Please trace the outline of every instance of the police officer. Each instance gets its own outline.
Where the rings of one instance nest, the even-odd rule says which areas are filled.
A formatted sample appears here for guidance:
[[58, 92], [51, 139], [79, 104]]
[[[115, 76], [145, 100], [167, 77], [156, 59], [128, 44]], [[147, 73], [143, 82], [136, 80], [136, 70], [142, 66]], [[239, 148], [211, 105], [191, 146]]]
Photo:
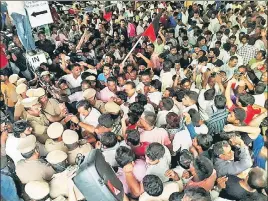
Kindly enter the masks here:
[[50, 188], [48, 183], [44, 181], [31, 181], [25, 185], [25, 191], [27, 195], [28, 195], [31, 200], [36, 201], [42, 200], [51, 201], [68, 201], [62, 196], [61, 196], [57, 198], [52, 200], [49, 196]]
[[120, 112], [120, 106], [114, 102], [112, 101], [110, 101], [106, 103], [104, 107], [105, 107], [106, 113], [111, 115], [111, 116], [114, 121], [112, 128], [112, 132], [116, 134], [114, 135], [121, 136], [122, 136], [122, 128]]
[[41, 105], [42, 109], [42, 110], [47, 118], [50, 122], [54, 122], [61, 121], [65, 115], [65, 113], [61, 111], [61, 107], [59, 107], [63, 104], [59, 104], [59, 103], [56, 99], [52, 98], [48, 98], [48, 97], [44, 89], [42, 88], [37, 88], [39, 89], [35, 89], [34, 94], [35, 97], [38, 97], [38, 99]]
[[49, 138], [47, 134], [47, 129], [49, 125], [49, 122], [45, 115], [41, 113], [41, 106], [39, 102], [37, 97], [32, 97], [24, 99], [21, 102], [24, 107], [26, 111], [26, 118], [30, 126], [33, 128], [33, 132], [37, 139], [40, 143], [44, 144], [47, 139]]
[[29, 181], [40, 180], [47, 180], [47, 181], [51, 180], [52, 176], [55, 172], [53, 168], [43, 160], [39, 159], [39, 152], [36, 148], [36, 138], [34, 135], [30, 135], [20, 139], [18, 147], [18, 149], [22, 155], [25, 159], [21, 160], [17, 163], [16, 169], [16, 173], [22, 183], [25, 184], [29, 182]]
[[74, 131], [68, 129], [64, 131], [62, 136], [64, 144], [67, 146], [68, 150], [68, 161], [70, 165], [74, 165], [75, 163], [76, 158], [78, 154], [81, 154], [85, 156], [94, 148], [90, 145], [92, 144], [87, 143], [86, 140], [78, 140], [79, 138], [78, 133]]
[[22, 100], [27, 97], [26, 94], [26, 92], [28, 88], [26, 84], [22, 83], [20, 84], [16, 87], [16, 92], [18, 95], [18, 101], [15, 105], [14, 118], [15, 121], [19, 120], [20, 118], [25, 119], [26, 117], [26, 112], [22, 104], [21, 103]]
[[92, 106], [99, 110], [101, 113], [105, 113], [105, 110], [104, 105], [105, 105], [101, 100], [97, 100], [96, 97], [96, 90], [92, 88], [88, 88], [90, 89], [86, 89], [83, 93], [83, 98], [84, 96], [85, 100], [88, 100]]
[[64, 128], [62, 124], [58, 122], [54, 122], [48, 127], [47, 132], [48, 136], [52, 139], [47, 139], [45, 145], [46, 150], [49, 152], [56, 150], [60, 150], [67, 153], [68, 152], [68, 148], [64, 145], [64, 142], [63, 142], [61, 137], [64, 130]]
[[[68, 165], [67, 159], [67, 155], [64, 151], [56, 150], [49, 153], [46, 158], [47, 160], [52, 166], [57, 173], [53, 175], [53, 179], [49, 182], [50, 188], [50, 197], [52, 198], [56, 198], [60, 196], [68, 197], [69, 195], [69, 189], [68, 185], [69, 175], [71, 175], [71, 172], [76, 170], [78, 168], [75, 166], [68, 166], [70, 167], [66, 168]], [[80, 191], [74, 185], [74, 190], [77, 200], [80, 200], [84, 198]]]

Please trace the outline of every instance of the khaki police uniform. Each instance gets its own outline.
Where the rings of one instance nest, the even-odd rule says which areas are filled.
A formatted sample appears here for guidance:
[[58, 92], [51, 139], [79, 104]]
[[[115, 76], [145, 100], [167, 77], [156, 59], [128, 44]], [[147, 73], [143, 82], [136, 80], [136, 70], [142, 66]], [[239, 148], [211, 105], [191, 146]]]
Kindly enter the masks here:
[[35, 160], [29, 160], [25, 159], [18, 162], [16, 168], [16, 173], [22, 183], [24, 184], [30, 181], [39, 180], [50, 180], [52, 176], [55, 172], [53, 168], [47, 164], [44, 160], [39, 159]]
[[14, 117], [19, 117], [24, 120], [26, 120], [26, 116], [27, 116], [26, 110], [25, 110], [23, 105], [21, 104], [21, 100], [19, 99], [17, 103], [15, 105], [14, 113]]
[[46, 105], [43, 109], [44, 110], [44, 114], [49, 117], [53, 116], [57, 116], [61, 115], [61, 109], [60, 111], [59, 102], [55, 99], [51, 98], [49, 99], [48, 100], [48, 101]]
[[57, 139], [61, 137], [64, 130], [64, 128], [62, 124], [58, 122], [54, 122], [49, 126], [47, 130], [47, 135], [52, 139], [47, 139], [45, 145], [46, 150], [49, 152], [56, 150], [60, 150], [65, 152], [66, 153], [68, 152], [68, 148], [65, 145], [63, 141], [57, 141]]
[[[68, 185], [68, 175], [72, 170], [69, 168], [66, 169], [66, 170], [60, 173], [54, 174], [52, 179], [49, 184], [50, 184], [50, 196], [51, 198], [55, 198], [61, 196], [67, 197], [69, 196]], [[82, 194], [76, 186], [75, 184], [74, 186], [74, 192], [76, 196], [77, 200], [83, 200], [84, 198], [83, 194]]]
[[[22, 183], [25, 184], [31, 181], [42, 180], [50, 180], [52, 176], [55, 172], [53, 168], [44, 161], [40, 159], [33, 160], [23, 159], [18, 162], [16, 168], [16, 173]], [[25, 154], [30, 152], [34, 150], [36, 147], [36, 138], [33, 134], [19, 140], [18, 150], [22, 153], [20, 154]]]
[[93, 149], [92, 145], [88, 143], [81, 145], [83, 142], [81, 144], [81, 140], [79, 143], [80, 143], [78, 147], [75, 149], [71, 151], [68, 151], [68, 160], [69, 164], [74, 165], [75, 163], [76, 156], [79, 154], [81, 154], [85, 156], [87, 156], [88, 153]]
[[[49, 184], [50, 186], [50, 197], [52, 198], [56, 198], [60, 196], [68, 197], [69, 195], [68, 182], [69, 184], [69, 175], [71, 175], [73, 171], [73, 170], [77, 169], [77, 166], [71, 166], [64, 170], [64, 171], [53, 175], [53, 177]], [[53, 165], [57, 165], [57, 164], [61, 163], [67, 159], [67, 155], [65, 152], [58, 150], [56, 150], [49, 153], [46, 158], [49, 163]], [[84, 199], [84, 197], [74, 184], [74, 192], [76, 196], [77, 200]]]
[[38, 117], [33, 116], [28, 113], [27, 114], [26, 118], [28, 122], [33, 129], [33, 132], [37, 139], [40, 143], [45, 144], [46, 140], [49, 138], [47, 134], [47, 129], [49, 125], [49, 122], [47, 118], [46, 118], [44, 114], [40, 114], [40, 116]]
[[[47, 130], [49, 123], [48, 119], [42, 114], [38, 117], [30, 115], [27, 111], [26, 114], [26, 119], [31, 127], [33, 128], [33, 133], [36, 137], [39, 142], [43, 144], [45, 144], [45, 141], [49, 138], [47, 134]], [[30, 108], [34, 106], [35, 105], [39, 104], [38, 99], [38, 97], [30, 97], [30, 98], [23, 99], [21, 103], [23, 104], [25, 108]], [[26, 92], [27, 93], [29, 90]]]
[[103, 102], [100, 100], [96, 100], [94, 105], [92, 105], [102, 113], [105, 113], [106, 111], [104, 105], [105, 105], [104, 102]]
[[101, 113], [105, 113], [106, 111], [104, 105], [105, 105], [104, 102], [103, 102], [100, 100], [96, 100], [95, 95], [96, 97], [96, 90], [92, 88], [88, 88], [90, 89], [86, 89], [83, 93], [83, 97], [87, 100], [93, 99], [94, 97], [95, 101], [95, 104], [92, 106], [94, 107], [100, 111]]
[[[50, 98], [47, 103], [44, 108], [42, 108], [46, 117], [57, 116], [61, 115], [61, 111], [59, 106], [59, 102], [56, 100], [52, 98]], [[36, 88], [38, 89], [34, 89], [33, 93], [33, 97], [34, 96], [39, 98], [45, 95], [46, 94], [44, 89], [42, 88]]]
[[71, 165], [75, 165], [75, 160], [78, 154], [81, 154], [85, 156], [93, 149], [92, 145], [86, 142], [86, 140], [82, 140], [78, 141], [79, 138], [77, 132], [68, 129], [64, 131], [62, 137], [63, 135], [63, 142], [68, 145], [73, 145], [71, 144], [77, 143], [79, 144], [78, 147], [73, 150], [69, 151], [68, 152], [68, 163]]
[[68, 148], [65, 145], [63, 141], [55, 141], [51, 139], [47, 139], [45, 145], [45, 147], [48, 153], [55, 150], [60, 150], [65, 152], [66, 153], [68, 152]]
[[17, 95], [18, 93], [18, 101], [15, 105], [14, 117], [15, 117], [19, 118], [18, 117], [22, 119], [26, 119], [26, 112], [24, 108], [24, 107], [21, 102], [24, 99], [21, 96], [21, 94], [26, 92], [28, 87], [27, 86], [26, 84], [22, 83], [18, 85], [17, 84], [16, 91]]
[[[106, 113], [110, 114], [114, 114], [115, 115], [119, 114], [120, 110], [120, 106], [114, 102], [112, 101], [110, 101], [106, 103], [105, 106]], [[121, 118], [120, 116], [114, 121], [112, 129], [112, 132], [116, 134], [114, 135], [121, 136], [122, 136], [122, 129]]]
[[[25, 185], [25, 191], [29, 197], [31, 199], [36, 200], [40, 200], [45, 198], [49, 195], [50, 189], [49, 184], [47, 182], [41, 181], [31, 181]], [[51, 199], [49, 198], [45, 200], [47, 201], [68, 201], [62, 196], [61, 196], [55, 199]]]

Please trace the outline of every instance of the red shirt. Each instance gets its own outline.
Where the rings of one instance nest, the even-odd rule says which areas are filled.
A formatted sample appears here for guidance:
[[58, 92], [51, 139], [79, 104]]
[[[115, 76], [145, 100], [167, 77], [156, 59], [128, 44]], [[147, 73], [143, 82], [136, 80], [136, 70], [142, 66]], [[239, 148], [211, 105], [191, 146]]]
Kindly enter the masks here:
[[8, 60], [4, 51], [4, 47], [5, 48], [1, 43], [0, 45], [0, 69], [1, 69], [7, 66], [8, 62]]
[[[254, 116], [259, 114], [261, 113], [261, 109], [259, 108], [260, 109], [255, 109], [251, 106], [253, 105], [249, 105], [248, 107], [247, 105], [246, 115], [246, 119], [245, 117], [244, 123], [248, 125], [252, 120]], [[236, 108], [238, 108], [233, 104], [231, 108], [229, 108], [229, 111], [232, 111]]]
[[147, 142], [140, 142], [140, 146], [134, 147], [132, 149], [135, 154], [138, 158], [146, 156], [145, 155], [146, 150], [147, 146], [151, 143]]
[[130, 124], [127, 128], [127, 130], [135, 130], [137, 128], [137, 124], [132, 124], [134, 125]]

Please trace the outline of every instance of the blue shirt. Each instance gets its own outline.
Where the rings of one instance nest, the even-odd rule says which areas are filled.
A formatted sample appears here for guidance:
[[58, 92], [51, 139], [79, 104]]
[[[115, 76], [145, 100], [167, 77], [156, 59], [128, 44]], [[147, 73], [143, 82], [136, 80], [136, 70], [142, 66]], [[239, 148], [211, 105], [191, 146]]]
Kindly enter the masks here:
[[99, 74], [97, 80], [104, 82], [107, 82], [107, 78], [105, 77], [104, 73], [100, 73], [102, 74]]
[[171, 27], [176, 27], [177, 24], [176, 21], [173, 16], [170, 16], [169, 18]]

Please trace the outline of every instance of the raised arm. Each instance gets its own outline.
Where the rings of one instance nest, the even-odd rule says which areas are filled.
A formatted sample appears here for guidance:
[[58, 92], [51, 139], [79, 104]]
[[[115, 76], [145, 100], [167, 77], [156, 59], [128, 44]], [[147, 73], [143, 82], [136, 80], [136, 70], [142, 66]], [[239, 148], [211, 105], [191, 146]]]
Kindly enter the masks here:
[[162, 29], [160, 29], [158, 33], [159, 33], [159, 37], [160, 36], [162, 40], [164, 45], [166, 44], [166, 40], [163, 34], [162, 33]]
[[261, 132], [261, 129], [259, 127], [247, 126], [235, 126], [231, 124], [229, 124], [225, 126], [224, 129], [225, 132], [229, 132], [236, 131], [240, 132], [247, 133], [251, 139], [256, 139]]
[[259, 127], [265, 117], [267, 117], [267, 116], [266, 112], [263, 113], [254, 118], [249, 124], [249, 126], [258, 127]]
[[155, 67], [154, 66], [153, 62], [142, 54], [140, 53], [139, 52], [136, 56], [139, 58], [141, 58], [147, 63], [148, 67], [153, 68], [151, 67]]
[[231, 79], [228, 83], [225, 91], [226, 103], [227, 108], [231, 108], [233, 104], [232, 100], [231, 99], [231, 85], [237, 81], [235, 79]]

